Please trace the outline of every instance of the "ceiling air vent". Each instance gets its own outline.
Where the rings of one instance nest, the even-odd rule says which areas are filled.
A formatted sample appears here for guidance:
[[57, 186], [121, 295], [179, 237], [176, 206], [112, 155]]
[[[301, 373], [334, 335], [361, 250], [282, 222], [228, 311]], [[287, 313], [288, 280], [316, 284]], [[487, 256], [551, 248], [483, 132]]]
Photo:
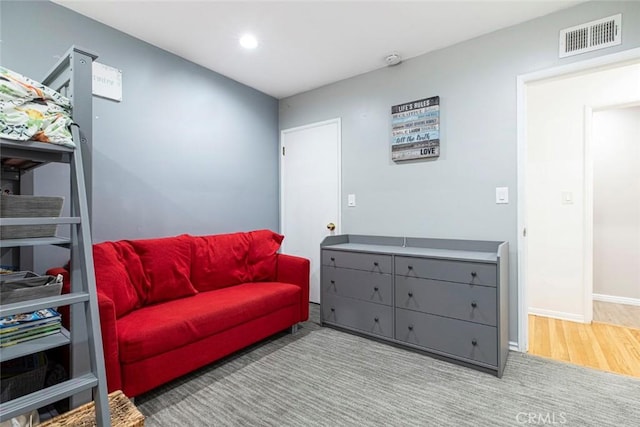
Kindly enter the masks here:
[[588, 52], [621, 44], [621, 14], [612, 16], [562, 30], [560, 31], [560, 44], [559, 55], [561, 58]]

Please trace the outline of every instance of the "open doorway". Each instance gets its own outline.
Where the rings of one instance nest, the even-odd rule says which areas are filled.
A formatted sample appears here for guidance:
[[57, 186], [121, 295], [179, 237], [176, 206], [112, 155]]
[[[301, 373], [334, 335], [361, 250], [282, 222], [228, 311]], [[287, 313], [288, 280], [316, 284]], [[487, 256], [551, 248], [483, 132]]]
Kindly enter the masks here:
[[586, 112], [591, 114], [590, 127], [585, 130], [591, 133], [593, 186], [593, 321], [640, 329], [640, 103], [632, 105], [627, 105], [596, 109]]
[[627, 104], [640, 100], [640, 50], [636, 49], [518, 78], [518, 84], [518, 176], [519, 180], [518, 223], [521, 233], [519, 239], [519, 347], [522, 351], [592, 367], [640, 377], [640, 329], [623, 328], [603, 323], [592, 323], [594, 290], [594, 240], [593, 159], [599, 157], [604, 145], [595, 145], [587, 128], [590, 123], [593, 106]]

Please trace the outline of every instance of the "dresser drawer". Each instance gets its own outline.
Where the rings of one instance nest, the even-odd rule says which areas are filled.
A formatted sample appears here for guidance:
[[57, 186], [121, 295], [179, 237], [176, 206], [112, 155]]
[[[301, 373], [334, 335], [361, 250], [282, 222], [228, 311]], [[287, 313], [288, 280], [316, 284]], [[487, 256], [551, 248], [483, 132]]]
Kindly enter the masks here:
[[340, 326], [350, 327], [371, 334], [382, 336], [389, 338], [393, 338], [393, 308], [388, 306], [332, 295], [323, 294], [321, 304], [322, 321]]
[[321, 285], [322, 293], [348, 297], [377, 303], [387, 305], [392, 305], [393, 292], [392, 289], [392, 276], [384, 273], [337, 268], [322, 266], [322, 281]]
[[496, 288], [490, 287], [464, 284], [400, 276], [396, 276], [395, 299], [397, 307], [489, 325], [496, 326]]
[[383, 254], [360, 253], [340, 251], [322, 250], [322, 265], [333, 267], [339, 267], [355, 269], [359, 270], [391, 274], [391, 256]]
[[497, 329], [494, 327], [407, 310], [401, 309], [396, 309], [395, 336], [397, 340], [429, 349], [435, 350], [459, 357], [488, 364], [497, 367]]
[[395, 256], [395, 269], [396, 275], [401, 275], [406, 276], [473, 284], [489, 286], [495, 287], [497, 282], [496, 275], [497, 266], [494, 264], [425, 258], [417, 258], [411, 257]]

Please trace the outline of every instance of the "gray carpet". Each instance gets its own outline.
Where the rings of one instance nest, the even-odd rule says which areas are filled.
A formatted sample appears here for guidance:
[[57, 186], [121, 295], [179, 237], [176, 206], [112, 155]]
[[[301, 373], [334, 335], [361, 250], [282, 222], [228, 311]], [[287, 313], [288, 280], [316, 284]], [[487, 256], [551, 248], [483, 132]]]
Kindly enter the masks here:
[[605, 426], [640, 426], [640, 380], [511, 352], [502, 379], [412, 352], [319, 326], [317, 306], [312, 306], [312, 318], [294, 335], [280, 334], [218, 363], [209, 366], [137, 398], [135, 403], [147, 418], [145, 426], [391, 426], [513, 426], [524, 425]]

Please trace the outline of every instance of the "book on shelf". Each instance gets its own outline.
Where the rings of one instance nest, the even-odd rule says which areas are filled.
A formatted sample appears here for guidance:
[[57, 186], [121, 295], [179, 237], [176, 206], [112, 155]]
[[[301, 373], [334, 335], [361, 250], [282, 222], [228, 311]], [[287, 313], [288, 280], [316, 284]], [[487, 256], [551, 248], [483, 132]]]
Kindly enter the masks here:
[[38, 325], [34, 327], [6, 332], [7, 333], [0, 334], [0, 342], [2, 342], [20, 337], [20, 338], [38, 334], [42, 332], [55, 331], [61, 331], [61, 322], [53, 322], [55, 323], [50, 323]]
[[51, 318], [19, 324], [12, 325], [3, 327], [0, 328], [0, 338], [4, 337], [16, 332], [23, 331], [40, 327], [44, 326], [57, 325], [61, 325], [61, 320], [58, 316], [58, 318]]
[[4, 348], [13, 345], [24, 342], [29, 341], [58, 333], [60, 330], [60, 328], [53, 329], [55, 330], [46, 331], [31, 335], [23, 337], [15, 337], [0, 341], [0, 348]]
[[47, 308], [28, 313], [17, 314], [0, 318], [0, 348], [2, 348], [54, 334], [61, 332], [61, 315], [55, 310], [51, 308]]
[[52, 308], [47, 308], [28, 313], [17, 314], [0, 318], [0, 330], [14, 327], [22, 325], [27, 325], [33, 322], [41, 322], [52, 321], [50, 322], [60, 321], [62, 315]]

